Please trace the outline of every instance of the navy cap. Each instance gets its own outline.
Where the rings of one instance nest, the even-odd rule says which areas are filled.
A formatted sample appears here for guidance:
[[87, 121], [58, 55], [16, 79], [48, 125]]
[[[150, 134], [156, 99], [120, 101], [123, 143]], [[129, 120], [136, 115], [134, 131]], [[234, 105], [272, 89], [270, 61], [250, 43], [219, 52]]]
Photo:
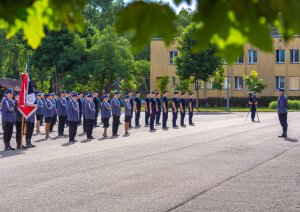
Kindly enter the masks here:
[[181, 92], [181, 95], [184, 95], [185, 93], [186, 92]]
[[126, 99], [130, 99], [131, 97], [130, 96], [126, 96]]
[[54, 96], [55, 94], [54, 93], [50, 93], [50, 96]]
[[71, 92], [70, 91], [66, 91], [66, 94], [70, 94]]
[[160, 94], [160, 92], [156, 92], [156, 95]]
[[60, 94], [66, 93], [66, 91], [62, 90], [64, 91], [60, 91]]
[[175, 90], [174, 94], [178, 94], [177, 90], [176, 92]]
[[77, 97], [78, 95], [78, 93], [76, 92], [72, 92], [72, 97]]
[[152, 91], [151, 94], [156, 94], [156, 92], [154, 91]]
[[114, 93], [115, 94], [120, 94], [120, 92], [116, 90]]
[[103, 99], [108, 98], [108, 95], [103, 95], [102, 99], [103, 97]]
[[140, 94], [140, 92], [138, 91], [136, 91], [136, 94]]
[[281, 88], [278, 90], [284, 92], [286, 90], [282, 88]]
[[8, 89], [5, 93], [6, 94], [13, 94], [13, 90], [12, 89]]
[[50, 96], [50, 94], [46, 94], [44, 95], [46, 98]]
[[94, 97], [91, 93], [90, 95], [89, 93], [88, 98], [90, 98]]
[[85, 96], [89, 95], [89, 92], [85, 92], [84, 95]]
[[151, 93], [150, 92], [146, 92], [147, 95]]
[[38, 93], [38, 94], [35, 95], [37, 96], [42, 96], [42, 93]]
[[190, 92], [189, 95], [193, 95], [193, 92]]
[[163, 91], [164, 94], [168, 92], [166, 89], [165, 91]]

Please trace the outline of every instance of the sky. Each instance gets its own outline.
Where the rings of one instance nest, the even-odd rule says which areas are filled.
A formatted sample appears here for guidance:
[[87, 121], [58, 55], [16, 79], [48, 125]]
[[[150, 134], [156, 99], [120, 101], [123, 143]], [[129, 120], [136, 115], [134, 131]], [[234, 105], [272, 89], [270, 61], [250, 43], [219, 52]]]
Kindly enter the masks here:
[[[178, 6], [180, 7], [178, 7], [174, 4], [173, 0], [163, 0], [163, 2], [167, 2], [166, 3], [171, 5], [171, 6], [177, 13], [183, 8], [192, 8], [190, 9], [195, 10], [196, 6], [196, 0], [192, 0], [192, 5], [188, 5], [187, 3], [184, 3]], [[126, 3], [134, 1], [132, 0], [125, 0]], [[153, 2], [157, 2], [160, 0], [153, 0]]]

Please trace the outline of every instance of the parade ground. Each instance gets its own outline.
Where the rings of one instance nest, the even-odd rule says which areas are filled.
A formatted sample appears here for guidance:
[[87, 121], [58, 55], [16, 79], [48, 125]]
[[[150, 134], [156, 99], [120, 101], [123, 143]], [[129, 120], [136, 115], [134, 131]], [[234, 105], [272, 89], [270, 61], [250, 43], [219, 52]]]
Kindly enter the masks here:
[[[21, 211], [118, 211], [122, 212], [129, 211], [148, 212], [159, 211], [264, 211], [300, 211], [300, 112], [293, 112], [288, 115], [289, 127], [288, 138], [282, 139], [277, 137], [282, 133], [276, 113], [259, 113], [260, 123], [251, 123], [250, 119], [245, 123], [246, 113], [201, 113], [195, 114], [194, 119], [196, 126], [162, 131], [161, 126], [157, 126], [157, 132], [151, 134], [148, 128], [132, 129], [129, 136], [124, 136], [124, 124], [120, 126], [119, 138], [101, 140], [103, 131], [101, 127], [95, 128], [93, 134], [96, 139], [89, 141], [82, 133], [82, 126], [80, 126], [77, 139], [79, 142], [72, 144], [68, 143], [68, 138], [57, 138], [57, 125], [51, 140], [44, 140], [45, 135], [34, 136], [32, 140], [37, 147], [26, 151], [3, 152], [2, 128], [0, 132], [0, 212]], [[10, 143], [15, 147], [15, 137]], [[168, 126], [171, 126], [171, 113]], [[142, 125], [144, 119], [142, 115]]]

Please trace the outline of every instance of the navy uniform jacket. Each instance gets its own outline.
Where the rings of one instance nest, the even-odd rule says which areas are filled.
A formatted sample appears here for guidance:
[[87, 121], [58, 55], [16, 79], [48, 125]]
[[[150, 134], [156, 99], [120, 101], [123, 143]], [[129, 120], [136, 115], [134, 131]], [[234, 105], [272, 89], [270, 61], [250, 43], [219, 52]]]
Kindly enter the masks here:
[[149, 112], [149, 108], [151, 108], [149, 106], [150, 100], [147, 96], [145, 99], [145, 104], [147, 105], [148, 111], [145, 112]]
[[98, 97], [94, 97], [94, 98], [93, 102], [95, 106], [95, 110], [98, 111], [99, 111], [99, 102], [100, 102]]
[[85, 112], [84, 110], [85, 118], [88, 119], [93, 119], [94, 121], [95, 117], [96, 109], [94, 102], [92, 102], [88, 100], [85, 106]]
[[[177, 113], [178, 112], [178, 108], [179, 104], [178, 105], [178, 100], [175, 96], [172, 100], [172, 102], [174, 102]], [[172, 107], [172, 112], [175, 112], [173, 105]]]
[[125, 116], [127, 116], [131, 117], [132, 115], [132, 109], [130, 101], [127, 102], [126, 100], [124, 104], [125, 110]]
[[277, 101], [278, 107], [277, 106], [277, 111], [279, 114], [284, 113], [288, 113], [288, 99], [286, 95], [283, 95], [279, 96], [279, 97]]
[[71, 100], [70, 100], [67, 106], [67, 113], [68, 117], [67, 120], [70, 121], [79, 122], [79, 105], [77, 101]]
[[27, 120], [26, 118], [26, 122], [35, 123], [35, 113], [33, 113]]
[[[165, 103], [167, 112], [169, 111], [168, 108], [169, 110], [168, 103], [168, 99], [165, 95], [162, 99], [162, 102]], [[164, 108], [162, 104], [162, 108], [164, 112]]]
[[185, 109], [186, 107], [185, 100], [186, 99], [182, 98], [181, 97], [180, 102], [182, 105], [182, 106], [183, 111], [181, 112], [183, 112], [187, 111]]
[[52, 110], [53, 108], [53, 114], [56, 115], [57, 113], [57, 100], [55, 99], [51, 99], [51, 101], [53, 106]]
[[86, 113], [85, 115], [86, 110], [85, 109], [87, 104], [89, 100], [87, 98], [83, 98], [82, 101], [82, 113], [85, 117]]
[[107, 102], [103, 101], [101, 110], [102, 112], [101, 111], [102, 118], [110, 118], [111, 116], [111, 105]]
[[161, 99], [160, 98], [156, 98], [157, 105], [158, 107], [158, 111], [156, 112], [161, 112], [161, 106], [162, 108]]
[[130, 97], [130, 102], [129, 100], [131, 107], [132, 109], [134, 105], [134, 101], [132, 97]]
[[135, 97], [134, 102], [135, 100], [136, 105], [136, 109], [139, 111], [141, 111], [141, 99], [139, 97]]
[[19, 112], [18, 107], [18, 101], [15, 100], [15, 115], [16, 113], [15, 117], [15, 121], [20, 122], [22, 122], [22, 117], [23, 117], [21, 113]]
[[38, 107], [36, 111], [36, 114], [39, 115], [44, 115], [44, 108], [45, 110], [44, 105], [44, 101], [42, 99], [38, 100], [37, 98], [37, 103]]
[[68, 103], [66, 98], [60, 97], [57, 101], [57, 107], [58, 115], [61, 116], [67, 116], [66, 107], [67, 107], [67, 103]]
[[191, 98], [189, 100], [189, 106], [191, 103], [192, 107], [192, 111], [190, 108], [190, 105], [189, 108], [189, 112], [193, 112], [194, 110], [194, 100], [195, 99]]
[[[150, 103], [152, 107], [152, 113], [156, 113], [157, 112], [156, 109], [156, 105], [157, 101], [156, 103], [156, 98], [150, 98]], [[149, 108], [149, 113], [150, 111], [150, 106]]]
[[3, 98], [1, 111], [2, 113], [2, 121], [5, 122], [15, 122], [15, 101], [11, 99], [7, 98], [5, 98], [4, 100]]
[[82, 104], [82, 99], [80, 99], [78, 98], [79, 109], [81, 114], [82, 114], [82, 109], [83, 111]]
[[45, 112], [44, 114], [45, 118], [50, 117], [54, 117], [53, 108], [53, 104], [51, 100], [45, 100]]
[[121, 116], [121, 104], [118, 98], [113, 98], [112, 101], [111, 105], [112, 115], [115, 116]]

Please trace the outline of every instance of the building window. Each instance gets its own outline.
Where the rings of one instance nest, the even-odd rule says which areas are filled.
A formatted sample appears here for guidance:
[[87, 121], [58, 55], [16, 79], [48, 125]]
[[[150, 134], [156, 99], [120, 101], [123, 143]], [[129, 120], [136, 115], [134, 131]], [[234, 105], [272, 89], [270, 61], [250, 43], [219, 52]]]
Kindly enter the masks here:
[[279, 88], [284, 89], [285, 87], [285, 77], [281, 76], [277, 76], [276, 79], [276, 90], [281, 89]]
[[175, 64], [175, 58], [178, 54], [178, 52], [176, 51], [170, 51], [170, 55], [169, 64]]
[[298, 77], [290, 77], [290, 84], [289, 82], [290, 86], [290, 90], [300, 90], [300, 78]]
[[240, 55], [235, 62], [235, 64], [243, 64], [244, 63], [244, 59], [243, 55]]
[[172, 77], [172, 85], [175, 86], [176, 84], [176, 78], [174, 77]]
[[[230, 77], [225, 77], [223, 88], [226, 89], [230, 88]], [[228, 83], [229, 81], [229, 85]]]
[[285, 63], [285, 50], [281, 49], [279, 50], [278, 48], [276, 51], [276, 63]]
[[249, 64], [253, 64], [257, 63], [257, 51], [255, 50], [248, 50], [248, 62]]
[[208, 81], [207, 82], [207, 88], [209, 89], [213, 89], [213, 77], [210, 77]]
[[243, 90], [244, 86], [243, 83], [244, 85], [243, 78], [244, 77], [235, 77], [235, 90]]
[[290, 52], [290, 63], [299, 63], [299, 50], [297, 49], [291, 49]]

